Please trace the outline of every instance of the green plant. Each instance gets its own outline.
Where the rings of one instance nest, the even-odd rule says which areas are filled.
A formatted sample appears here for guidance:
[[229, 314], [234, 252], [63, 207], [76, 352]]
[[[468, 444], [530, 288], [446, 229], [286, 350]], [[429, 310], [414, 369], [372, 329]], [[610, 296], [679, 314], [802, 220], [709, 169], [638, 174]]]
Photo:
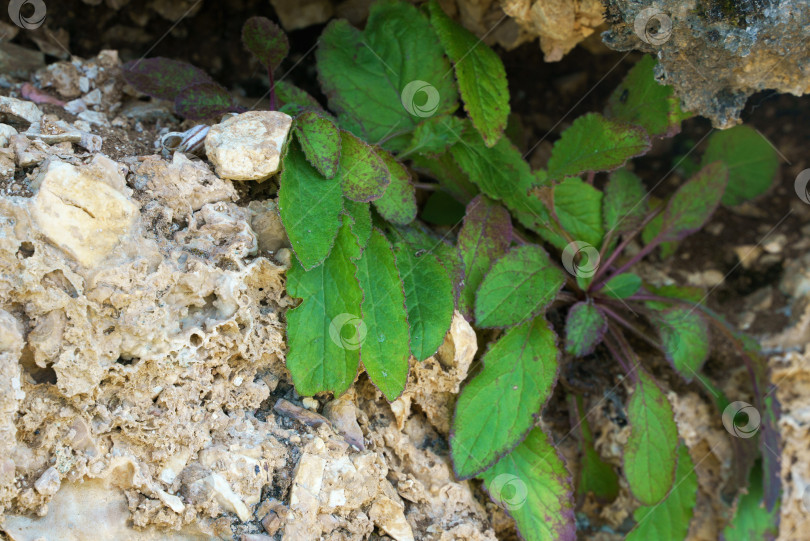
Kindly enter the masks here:
[[[375, 3], [362, 32], [341, 20], [331, 22], [321, 36], [316, 56], [320, 82], [335, 118], [302, 91], [286, 92], [284, 109], [294, 114], [293, 135], [285, 149], [278, 197], [281, 217], [296, 256], [287, 275], [287, 291], [302, 302], [288, 313], [288, 367], [299, 394], [342, 393], [355, 381], [360, 365], [387, 400], [395, 400], [405, 389], [411, 357], [420, 362], [434, 354], [448, 331], [454, 308], [494, 339], [459, 396], [450, 437], [451, 457], [459, 479], [480, 478], [494, 500], [507, 507], [524, 539], [574, 539], [575, 497], [591, 493], [604, 501], [617, 497], [620, 472], [639, 504], [630, 538], [683, 539], [689, 526], [698, 486], [691, 457], [681, 440], [665, 390], [671, 377], [704, 388], [725, 418], [732, 404], [700, 371], [710, 352], [710, 328], [726, 339], [749, 370], [761, 427], [755, 438], [733, 438], [737, 473], [736, 491], [745, 486], [759, 448], [779, 449], [775, 422], [779, 412], [756, 344], [736, 331], [703, 303], [707, 295], [693, 288], [657, 285], [645, 281], [636, 264], [659, 249], [663, 258], [707, 222], [719, 204], [734, 204], [767, 190], [776, 166], [772, 155], [743, 128], [712, 136], [703, 161], [667, 200], [653, 199], [627, 162], [648, 152], [654, 138], [673, 137], [686, 117], [671, 89], [655, 82], [655, 59], [643, 57], [612, 95], [604, 114], [591, 113], [576, 119], [560, 136], [545, 168], [533, 171], [504, 133], [510, 111], [505, 70], [497, 54], [445, 15], [435, 0], [422, 6], [388, 0]], [[599, 457], [584, 408], [588, 397], [570, 385], [557, 386], [559, 374], [597, 352], [608, 353], [619, 382], [611, 394], [627, 382], [626, 416], [631, 428], [620, 470]], [[575, 483], [539, 417], [554, 392], [564, 399], [583, 452]], [[418, 221], [417, 189], [446, 195], [465, 206], [463, 221], [453, 244]], [[746, 526], [763, 532], [772, 528], [779, 491], [779, 466], [771, 452], [761, 452], [761, 491], [766, 510]], [[737, 167], [741, 148], [752, 148], [764, 158], [756, 175]], [[657, 349], [672, 369], [640, 360]], [[732, 412], [729, 431], [743, 429]], [[441, 198], [436, 198], [430, 214], [441, 214]], [[741, 500], [740, 509], [753, 507], [750, 494]], [[600, 190], [596, 174], [611, 173]], [[428, 181], [414, 184], [414, 171]], [[466, 115], [458, 111], [460, 96]]]

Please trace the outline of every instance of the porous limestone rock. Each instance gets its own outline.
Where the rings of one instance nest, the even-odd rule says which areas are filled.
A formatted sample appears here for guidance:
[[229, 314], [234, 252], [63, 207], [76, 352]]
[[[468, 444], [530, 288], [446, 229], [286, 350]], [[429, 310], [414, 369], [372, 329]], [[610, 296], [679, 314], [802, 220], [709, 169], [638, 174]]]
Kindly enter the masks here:
[[658, 58], [657, 77], [661, 83], [672, 85], [682, 101], [685, 109], [710, 118], [716, 127], [727, 128], [740, 122], [739, 115], [750, 95], [761, 90], [774, 90], [800, 96], [810, 91], [807, 69], [810, 51], [806, 45], [810, 23], [810, 7], [805, 0], [760, 0], [732, 2], [687, 0], [663, 0], [639, 2], [635, 0], [608, 0], [606, 12], [611, 29], [604, 37], [604, 42], [610, 47], [621, 51], [635, 49], [654, 54]]
[[[170, 163], [157, 156], [127, 160], [127, 167], [100, 155], [74, 165], [51, 158], [34, 177], [32, 197], [0, 196], [0, 485], [1, 531], [14, 541], [71, 536], [135, 540], [242, 538], [270, 533], [285, 539], [363, 539], [380, 530], [397, 539], [493, 541], [494, 534], [468, 483], [455, 483], [446, 449], [424, 449], [425, 435], [441, 440], [424, 415], [399, 411], [401, 430], [389, 405], [362, 375], [358, 392], [345, 393], [324, 409], [333, 418], [310, 426], [271, 408], [293, 388], [284, 364], [284, 311], [295, 304], [284, 292], [284, 274], [289, 264], [288, 241], [275, 225], [277, 204], [274, 200], [254, 201], [250, 208], [238, 205], [232, 183], [211, 173], [206, 165], [176, 154]], [[476, 336], [457, 313], [447, 341], [435, 358], [428, 359], [430, 376], [419, 381], [420, 393], [447, 391], [432, 417], [445, 424], [453, 396], [475, 352]], [[77, 237], [73, 231], [85, 225], [66, 227], [68, 241], [40, 215], [46, 194], [95, 220], [116, 208], [135, 209], [113, 242], [102, 241], [103, 257], [85, 243], [98, 243], [120, 222], [99, 225], [96, 238]], [[92, 202], [104, 195], [114, 202], [97, 206]], [[416, 394], [414, 400], [429, 409], [433, 406]], [[80, 194], [68, 190], [73, 185], [84, 186]], [[451, 374], [446, 382], [436, 367]]]
[[217, 175], [224, 179], [237, 180], [265, 180], [279, 170], [280, 157], [292, 123], [292, 117], [284, 113], [276, 111], [250, 111], [237, 115], [231, 116], [219, 124], [212, 126], [205, 140], [206, 155], [215, 166]]

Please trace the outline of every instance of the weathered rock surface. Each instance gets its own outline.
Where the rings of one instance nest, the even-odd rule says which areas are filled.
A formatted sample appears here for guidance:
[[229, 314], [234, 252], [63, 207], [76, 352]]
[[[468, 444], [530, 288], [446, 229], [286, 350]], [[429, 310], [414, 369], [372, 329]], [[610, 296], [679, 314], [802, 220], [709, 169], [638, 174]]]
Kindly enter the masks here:
[[[4, 518], [0, 528], [13, 541], [57, 538], [176, 539], [290, 539], [363, 539], [378, 531], [398, 541], [467, 539], [495, 540], [486, 513], [467, 483], [454, 482], [446, 448], [425, 448], [423, 441], [442, 441], [454, 398], [476, 351], [476, 337], [458, 314], [444, 346], [411, 381], [419, 386], [407, 395], [429, 415], [391, 407], [362, 376], [355, 390], [328, 403], [308, 398], [300, 408], [284, 364], [284, 311], [294, 303], [283, 291], [290, 250], [273, 199], [238, 206], [234, 184], [214, 174], [205, 163], [177, 153], [170, 162], [156, 155], [116, 162], [103, 155], [59, 157], [72, 143], [49, 144], [11, 134], [21, 152], [40, 152], [30, 160], [30, 196], [0, 196], [0, 512]], [[318, 418], [318, 423], [301, 423], [294, 409]], [[294, 408], [272, 410], [281, 398]]]
[[662, 0], [654, 3], [619, 0], [609, 0], [607, 9], [608, 20], [613, 26], [603, 39], [607, 45], [618, 50], [637, 49], [655, 54], [659, 60], [658, 75], [661, 82], [674, 86], [686, 109], [710, 118], [716, 127], [727, 128], [739, 122], [739, 115], [749, 96], [757, 91], [770, 89], [800, 96], [810, 91], [810, 80], [807, 73], [810, 51], [806, 44], [810, 34], [810, 6], [802, 0], [774, 0], [731, 2], [699, 2], [695, 0]]

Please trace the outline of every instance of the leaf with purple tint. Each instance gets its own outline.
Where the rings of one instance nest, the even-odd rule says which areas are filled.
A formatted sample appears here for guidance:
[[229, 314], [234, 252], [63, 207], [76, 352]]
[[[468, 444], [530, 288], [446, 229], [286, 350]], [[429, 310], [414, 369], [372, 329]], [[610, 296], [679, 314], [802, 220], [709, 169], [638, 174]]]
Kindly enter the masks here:
[[175, 109], [178, 114], [188, 119], [197, 120], [212, 118], [228, 112], [232, 112], [240, 110], [231, 94], [217, 83], [200, 83], [184, 89], [175, 99]]
[[265, 17], [255, 16], [248, 19], [244, 24], [242, 30], [242, 40], [245, 47], [256, 56], [261, 63], [270, 70], [276, 69], [289, 52], [289, 43], [286, 34], [280, 27]]
[[373, 202], [375, 207], [382, 217], [389, 222], [399, 225], [406, 225], [416, 219], [417, 207], [415, 189], [411, 181], [411, 175], [408, 169], [386, 151], [378, 148], [377, 153], [385, 163], [390, 174], [390, 182], [383, 196]]
[[484, 278], [477, 292], [475, 303], [475, 322], [478, 327], [505, 327], [515, 325], [539, 315], [554, 299], [566, 279], [562, 270], [552, 263], [546, 251], [539, 246], [527, 244], [515, 248], [494, 263]]
[[336, 175], [339, 166], [341, 143], [340, 131], [333, 121], [313, 111], [307, 111], [300, 114], [295, 120], [295, 133], [300, 143], [306, 157], [310, 164], [322, 174], [325, 178], [330, 179]]
[[685, 183], [681, 185], [677, 192], [670, 198], [662, 215], [661, 229], [656, 237], [659, 242], [677, 241], [698, 230], [707, 222], [717, 207], [724, 193], [728, 175], [726, 165], [718, 161], [705, 166]]
[[527, 541], [574, 541], [576, 537], [572, 479], [558, 450], [549, 436], [539, 427], [531, 431], [523, 442], [491, 468], [479, 476], [484, 482], [484, 486], [492, 499], [505, 508], [508, 514], [515, 519], [521, 538]]
[[286, 81], [282, 80], [275, 83], [274, 90], [280, 102], [281, 106], [279, 110], [288, 114], [291, 116], [295, 116], [307, 110], [313, 110], [321, 115], [334, 120], [334, 118], [326, 111], [322, 107], [315, 98], [302, 89]]
[[511, 242], [512, 234], [512, 226], [509, 212], [481, 194], [468, 203], [463, 225], [459, 233], [457, 244], [465, 275], [464, 282], [459, 292], [458, 309], [466, 318], [471, 319], [475, 301], [475, 295], [483, 279], [493, 262], [505, 254]]
[[542, 316], [509, 330], [483, 355], [483, 369], [469, 381], [458, 397], [450, 439], [451, 455], [455, 472], [461, 480], [480, 474], [517, 446], [533, 428], [557, 380], [559, 352], [556, 345], [556, 335]]
[[580, 302], [573, 305], [567, 316], [565, 331], [565, 350], [576, 357], [581, 357], [591, 354], [602, 339], [607, 328], [607, 321], [599, 310], [590, 302]]
[[666, 358], [686, 381], [691, 381], [697, 373], [708, 356], [710, 348], [708, 328], [707, 324], [699, 313], [692, 309], [681, 306], [676, 306], [663, 311], [657, 311], [651, 319], [657, 329]]
[[340, 167], [337, 177], [342, 187], [343, 193], [346, 198], [359, 202], [369, 202], [380, 198], [385, 192], [387, 187], [390, 183], [390, 174], [385, 163], [372, 147], [347, 131], [341, 131], [341, 144]]
[[559, 140], [555, 142], [547, 167], [549, 180], [561, 180], [568, 176], [577, 176], [585, 172], [600, 171], [609, 171], [619, 168], [629, 159], [647, 152], [650, 148], [649, 138], [643, 129], [630, 124], [609, 120], [597, 113], [589, 113], [579, 117], [562, 134]]
[[781, 490], [781, 454], [780, 437], [778, 424], [781, 413], [781, 407], [775, 393], [768, 392], [767, 396], [763, 399], [764, 405], [763, 412], [761, 416], [761, 433], [759, 437], [759, 444], [763, 462], [764, 501], [767, 510], [773, 510], [778, 501]]
[[188, 63], [163, 57], [156, 57], [140, 60], [127, 62], [122, 68], [122, 75], [125, 81], [139, 91], [155, 98], [174, 101], [183, 89], [201, 83], [214, 83], [213, 79], [202, 70]]

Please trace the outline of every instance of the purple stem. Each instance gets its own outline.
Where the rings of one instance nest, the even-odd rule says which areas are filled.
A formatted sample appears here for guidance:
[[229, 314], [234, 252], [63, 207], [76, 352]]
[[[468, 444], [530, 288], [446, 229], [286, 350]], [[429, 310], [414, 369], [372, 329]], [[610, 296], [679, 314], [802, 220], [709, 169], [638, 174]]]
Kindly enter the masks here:
[[271, 111], [277, 111], [277, 102], [275, 90], [275, 84], [273, 70], [271, 67], [268, 67], [268, 75], [270, 87], [269, 102], [269, 107]]
[[611, 318], [624, 327], [655, 348], [660, 350], [662, 346], [651, 339], [640, 330], [617, 313], [603, 304], [600, 304], [598, 308]]

